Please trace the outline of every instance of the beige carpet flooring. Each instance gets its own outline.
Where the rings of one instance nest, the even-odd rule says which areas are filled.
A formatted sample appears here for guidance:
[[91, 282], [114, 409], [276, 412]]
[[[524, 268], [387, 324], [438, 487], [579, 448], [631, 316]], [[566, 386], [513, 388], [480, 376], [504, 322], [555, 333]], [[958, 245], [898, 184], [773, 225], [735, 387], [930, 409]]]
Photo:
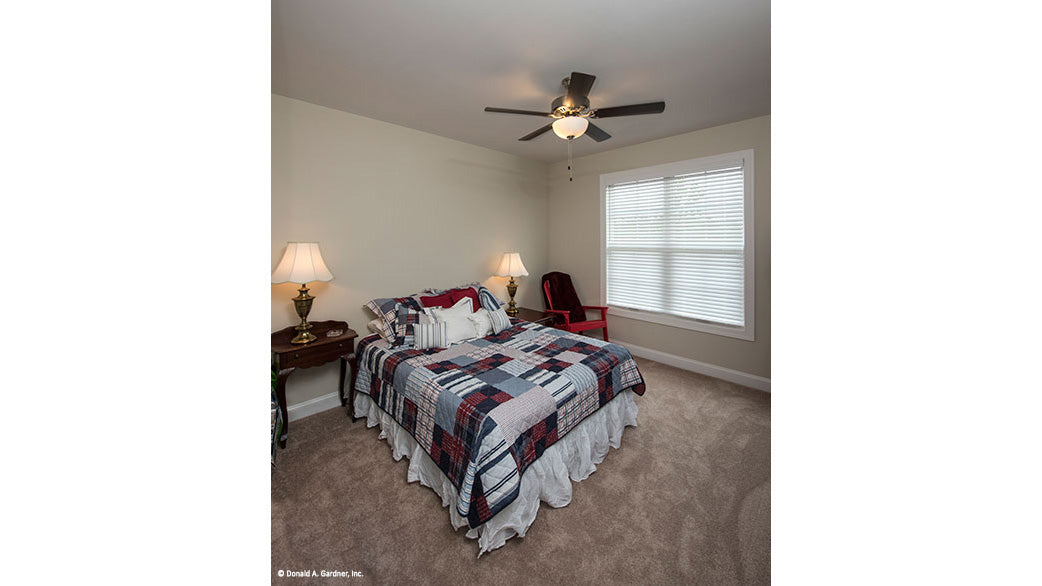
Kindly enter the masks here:
[[[703, 584], [768, 584], [770, 580], [770, 394], [637, 358], [647, 384], [646, 396], [635, 398], [639, 407], [638, 427], [626, 428], [620, 449], [612, 449], [597, 471], [585, 481], [573, 484], [573, 501], [566, 507], [554, 510], [544, 503], [525, 539], [511, 538], [504, 547], [477, 558], [476, 542], [453, 530], [438, 495], [417, 483], [406, 484], [407, 459], [394, 463], [388, 444], [361, 420], [352, 424], [339, 408], [292, 422], [287, 449], [280, 451], [271, 479], [271, 571], [275, 584]], [[355, 578], [278, 578], [278, 570], [355, 571], [363, 575]]]

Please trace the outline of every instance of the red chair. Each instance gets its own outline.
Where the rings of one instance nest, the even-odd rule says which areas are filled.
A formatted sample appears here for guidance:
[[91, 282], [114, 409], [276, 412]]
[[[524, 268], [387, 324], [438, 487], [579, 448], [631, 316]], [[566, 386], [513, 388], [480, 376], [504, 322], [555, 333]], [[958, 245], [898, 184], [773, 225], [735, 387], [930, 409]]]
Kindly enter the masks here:
[[[563, 324], [557, 323], [554, 327], [575, 333], [579, 333], [590, 330], [603, 329], [603, 340], [609, 341], [606, 318], [607, 306], [598, 306], [582, 305], [578, 298], [569, 274], [554, 271], [543, 275], [542, 280], [544, 299], [548, 312], [563, 316]], [[586, 314], [586, 309], [595, 309], [600, 310], [601, 315], [599, 320], [588, 320]]]

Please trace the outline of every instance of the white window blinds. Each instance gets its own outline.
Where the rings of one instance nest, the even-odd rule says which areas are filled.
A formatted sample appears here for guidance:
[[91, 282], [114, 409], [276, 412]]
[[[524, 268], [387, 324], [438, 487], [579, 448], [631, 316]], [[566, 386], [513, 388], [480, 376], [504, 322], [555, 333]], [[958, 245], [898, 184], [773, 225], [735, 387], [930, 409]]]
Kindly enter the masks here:
[[608, 185], [605, 192], [607, 302], [609, 306], [662, 313], [729, 326], [745, 327], [745, 200], [745, 180], [742, 161], [737, 161], [700, 172]]

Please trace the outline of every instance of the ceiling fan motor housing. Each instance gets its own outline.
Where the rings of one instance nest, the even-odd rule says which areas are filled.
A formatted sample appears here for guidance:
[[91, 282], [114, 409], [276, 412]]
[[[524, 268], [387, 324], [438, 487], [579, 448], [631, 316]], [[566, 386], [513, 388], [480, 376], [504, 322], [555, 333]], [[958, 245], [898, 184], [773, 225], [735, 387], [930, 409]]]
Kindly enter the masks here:
[[551, 104], [551, 110], [554, 114], [558, 114], [562, 116], [575, 115], [582, 115], [579, 113], [588, 110], [590, 102], [588, 97], [574, 98], [570, 98], [566, 95], [560, 96], [554, 99]]

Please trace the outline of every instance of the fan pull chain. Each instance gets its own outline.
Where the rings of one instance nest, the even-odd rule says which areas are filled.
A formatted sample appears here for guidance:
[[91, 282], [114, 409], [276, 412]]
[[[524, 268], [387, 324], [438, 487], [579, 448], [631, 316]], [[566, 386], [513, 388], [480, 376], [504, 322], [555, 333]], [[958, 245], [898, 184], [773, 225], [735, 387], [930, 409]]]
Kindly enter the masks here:
[[569, 181], [571, 182], [573, 181], [572, 170], [572, 144], [573, 138], [569, 138], [567, 141], [568, 149], [568, 159]]

